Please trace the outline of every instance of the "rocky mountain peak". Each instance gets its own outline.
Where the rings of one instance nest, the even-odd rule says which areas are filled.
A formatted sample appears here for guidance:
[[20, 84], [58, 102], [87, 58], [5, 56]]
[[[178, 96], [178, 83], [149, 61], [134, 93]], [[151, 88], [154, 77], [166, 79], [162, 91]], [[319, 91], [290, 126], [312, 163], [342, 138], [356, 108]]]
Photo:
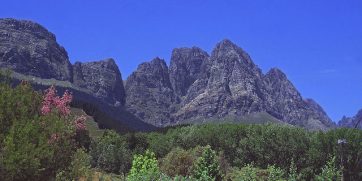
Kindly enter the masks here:
[[121, 74], [114, 60], [110, 58], [104, 60], [84, 63], [76, 62], [73, 66], [74, 75], [73, 80], [74, 80], [74, 84], [80, 87], [91, 91], [94, 96], [103, 100], [108, 103], [115, 105], [115, 106], [124, 105], [125, 101], [125, 92], [122, 79]]
[[119, 69], [114, 59], [112, 58], [108, 58], [103, 60], [98, 61], [98, 63], [103, 64], [103, 66], [107, 67], [106, 68], [114, 70], [119, 71]]
[[211, 54], [212, 60], [220, 60], [232, 62], [233, 61], [237, 61], [242, 65], [245, 67], [254, 69], [256, 67], [250, 57], [243, 49], [239, 47], [228, 39], [225, 39], [218, 43], [217, 43]]
[[171, 84], [169, 77], [169, 73], [168, 68], [164, 60], [157, 57], [151, 61], [143, 63], [139, 65], [137, 70], [130, 75], [127, 79], [125, 88], [127, 97], [126, 101], [126, 105], [129, 111], [135, 115], [140, 119], [148, 123], [158, 126], [163, 126], [169, 124], [173, 120], [169, 118], [173, 104], [175, 101], [175, 96]]
[[305, 127], [309, 129], [320, 129], [324, 130], [330, 127], [334, 127], [335, 126], [331, 120], [327, 115], [320, 105], [313, 100], [309, 99], [304, 100], [300, 93], [292, 83], [282, 71], [276, 68], [272, 68], [263, 78], [266, 89], [268, 93], [266, 99], [267, 108], [267, 112], [273, 116], [290, 124]]
[[[125, 109], [130, 112], [133, 117], [156, 126], [163, 126], [172, 125], [198, 119], [206, 120], [233, 117], [237, 119], [252, 114], [263, 113], [288, 123], [312, 129], [325, 129], [333, 126], [330, 120], [324, 111], [314, 100], [304, 100], [298, 91], [281, 70], [273, 68], [265, 76], [246, 52], [231, 41], [226, 39], [217, 44], [210, 55], [198, 47], [184, 48], [177, 48], [173, 50], [169, 68], [164, 60], [157, 57], [150, 61], [140, 64], [137, 69], [127, 79], [124, 86], [121, 74], [115, 61], [111, 59], [83, 63], [77, 62], [72, 66], [69, 61], [67, 53], [57, 42], [54, 35], [38, 24], [28, 21], [20, 21], [12, 19], [0, 19], [0, 68], [9, 68], [18, 73], [38, 77], [42, 79], [55, 79], [69, 82], [69, 86], [75, 90], [84, 102], [91, 99], [93, 103], [108, 107], [102, 110], [115, 117], [119, 117], [115, 112]], [[352, 121], [362, 117], [362, 112], [352, 119]]]
[[197, 47], [190, 48], [177, 48], [172, 51], [170, 67], [169, 72], [170, 70], [170, 80], [173, 88], [178, 95], [182, 96], [186, 95], [189, 88], [200, 76], [202, 72], [202, 65], [208, 60], [209, 56], [206, 52], [201, 49]]
[[0, 67], [5, 68], [9, 68], [14, 71], [24, 74], [49, 79], [54, 78], [58, 80], [72, 81], [72, 66], [69, 61], [68, 55], [64, 48], [57, 43], [54, 35], [46, 30], [45, 28], [38, 24], [30, 21], [10, 19], [0, 19]]
[[162, 71], [168, 69], [166, 62], [158, 57], [157, 57], [148, 62], [144, 62], [139, 65], [136, 71], [140, 72], [157, 71]]
[[269, 79], [272, 78], [278, 80], [286, 80], [288, 79], [285, 73], [280, 70], [281, 69], [275, 68], [270, 69], [266, 74], [265, 77], [268, 77]]
[[[145, 83], [148, 87], [152, 87], [156, 88], [157, 87], [164, 86], [171, 89], [171, 84], [169, 78], [169, 74], [168, 67], [165, 61], [166, 60], [161, 59], [158, 57], [156, 57], [149, 62], [145, 62], [140, 64], [135, 72], [134, 71], [127, 80], [130, 79], [132, 83], [132, 79], [134, 78], [138, 79], [135, 81], [139, 81]], [[151, 81], [146, 81], [148, 80], [153, 80]], [[127, 85], [128, 83], [130, 81], [127, 81]]]
[[362, 109], [360, 110], [359, 110], [355, 116], [351, 117], [342, 116], [344, 117], [338, 122], [338, 126], [342, 127], [355, 128], [356, 124], [358, 129], [362, 129]]
[[274, 96], [283, 96], [279, 94], [286, 94], [282, 97], [287, 96], [292, 99], [295, 99], [302, 100], [302, 97], [298, 91], [292, 83], [287, 77], [286, 74], [279, 69], [277, 68], [272, 68], [271, 70], [267, 72], [263, 78], [264, 81], [270, 94]]
[[40, 38], [53, 39], [55, 42], [56, 38], [55, 35], [49, 31], [39, 24], [28, 20], [18, 20], [10, 18], [2, 18], [4, 19], [0, 19], [0, 29], [10, 29], [14, 31], [17, 31], [30, 33], [36, 35]]

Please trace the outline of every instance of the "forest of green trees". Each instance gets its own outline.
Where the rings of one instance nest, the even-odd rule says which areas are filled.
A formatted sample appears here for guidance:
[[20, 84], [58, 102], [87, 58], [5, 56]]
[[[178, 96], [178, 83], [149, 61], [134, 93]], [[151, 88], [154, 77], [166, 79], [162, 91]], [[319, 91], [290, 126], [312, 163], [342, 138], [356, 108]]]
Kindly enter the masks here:
[[[95, 176], [99, 180], [163, 180], [169, 181], [194, 180], [206, 181], [213, 180], [311, 180], [341, 180], [362, 180], [362, 130], [342, 128], [331, 130], [327, 132], [312, 132], [296, 127], [271, 124], [210, 124], [188, 125], [165, 128], [155, 132], [145, 133], [131, 133], [120, 134], [108, 129], [99, 137], [91, 137], [89, 132], [85, 126], [86, 118], [72, 113], [70, 107], [72, 95], [66, 91], [63, 95], [57, 95], [55, 88], [51, 87], [43, 93], [34, 91], [29, 83], [23, 82], [16, 86], [10, 86], [10, 79], [5, 75], [0, 75], [0, 180], [8, 181], [27, 180], [94, 180]], [[344, 140], [342, 144], [338, 144], [338, 140]]]

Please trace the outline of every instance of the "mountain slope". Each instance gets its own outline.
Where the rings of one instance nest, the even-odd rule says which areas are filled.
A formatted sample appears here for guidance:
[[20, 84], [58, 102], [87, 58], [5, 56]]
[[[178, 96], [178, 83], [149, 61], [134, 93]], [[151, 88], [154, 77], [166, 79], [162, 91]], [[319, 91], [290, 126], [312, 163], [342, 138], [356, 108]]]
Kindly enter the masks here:
[[31, 83], [36, 90], [43, 90], [52, 85], [56, 85], [59, 95], [67, 89], [71, 91], [74, 95], [73, 106], [81, 108], [94, 118], [98, 123], [100, 127], [107, 128], [112, 128], [122, 132], [127, 131], [143, 131], [152, 130], [156, 127], [145, 123], [130, 113], [124, 108], [125, 98], [125, 93], [122, 78], [118, 68], [113, 59], [101, 61], [85, 63], [77, 63], [72, 66], [70, 62], [66, 51], [56, 41], [55, 35], [49, 32], [42, 26], [34, 22], [11, 19], [0, 19], [0, 70], [9, 69], [13, 71], [12, 76], [14, 82], [18, 82], [25, 80]]
[[[210, 56], [204, 51], [197, 47], [189, 48], [178, 48], [173, 50], [169, 71], [163, 61], [162, 74], [156, 66], [151, 66], [147, 69], [139, 69], [132, 74], [127, 81], [126, 88], [127, 99], [126, 104], [139, 118], [154, 125], [160, 126], [189, 123], [193, 120], [201, 120], [205, 121], [233, 117], [233, 119], [241, 119], [246, 116], [264, 112], [286, 123], [312, 129], [325, 130], [335, 126], [321, 107], [311, 99], [304, 99], [282, 71], [277, 68], [270, 70], [265, 76], [246, 52], [229, 40], [224, 40], [216, 45]], [[154, 64], [154, 60], [149, 63], [144, 63], [140, 65]], [[134, 78], [141, 74], [144, 78]], [[159, 83], [155, 87], [152, 83]], [[127, 100], [138, 100], [136, 102]]]
[[313, 129], [324, 130], [335, 126], [328, 116], [318, 104], [312, 100], [303, 98], [284, 73], [278, 69], [272, 69], [265, 76], [244, 50], [228, 40], [223, 40], [216, 45], [210, 55], [198, 47], [186, 48], [177, 48], [173, 50], [169, 68], [164, 60], [156, 58], [151, 61], [140, 64], [136, 70], [123, 82], [121, 74], [114, 60], [110, 59], [86, 63], [76, 62], [73, 66], [69, 61], [67, 53], [56, 41], [55, 36], [37, 23], [12, 19], [0, 19], [0, 68], [14, 70], [13, 79], [19, 81], [23, 79], [31, 82], [36, 89], [43, 90], [51, 85], [57, 85], [59, 92], [69, 89], [73, 92], [75, 98], [73, 105], [82, 108], [96, 119], [101, 127], [114, 128], [121, 130], [125, 128], [135, 130], [151, 130], [156, 127], [187, 123], [197, 120], [204, 122], [227, 119], [231, 118], [236, 121], [253, 118], [259, 119], [263, 117], [274, 122], [281, 121], [285, 123]]
[[357, 124], [357, 128], [360, 129], [362, 129], [362, 108], [361, 111], [360, 109], [356, 115], [352, 117], [348, 117], [344, 116], [338, 123], [339, 128], [340, 127], [355, 128]]
[[17, 72], [38, 77], [47, 78], [47, 79], [54, 78], [58, 80], [71, 81], [72, 79], [72, 68], [67, 53], [64, 48], [57, 44], [55, 35], [47, 31], [45, 28], [38, 24], [28, 21], [20, 21], [13, 19], [0, 19], [0, 67], [4, 67], [9, 68]]

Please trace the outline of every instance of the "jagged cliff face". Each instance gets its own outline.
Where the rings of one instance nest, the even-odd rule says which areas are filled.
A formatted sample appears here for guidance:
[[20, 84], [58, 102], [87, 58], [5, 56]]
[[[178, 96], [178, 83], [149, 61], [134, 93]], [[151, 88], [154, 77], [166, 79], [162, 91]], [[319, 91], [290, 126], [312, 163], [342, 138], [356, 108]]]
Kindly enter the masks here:
[[139, 65], [137, 70], [130, 75], [127, 80], [125, 89], [127, 94], [126, 101], [128, 110], [135, 115], [146, 122], [157, 126], [161, 126], [169, 124], [171, 116], [170, 115], [173, 104], [175, 102], [175, 98], [174, 94], [169, 77], [169, 73], [168, 68], [164, 60], [156, 58], [150, 62], [143, 63]]
[[39, 24], [29, 21], [22, 21], [11, 19], [0, 19], [0, 68], [9, 68], [14, 71], [25, 75], [29, 75], [46, 79], [54, 79], [74, 83], [74, 85], [88, 90], [96, 97], [112, 105], [124, 105], [125, 101], [125, 93], [121, 75], [119, 70], [113, 59], [87, 63], [82, 63], [78, 62], [72, 66], [69, 60], [68, 55], [64, 48], [59, 45], [56, 41], [55, 35], [49, 32]]
[[69, 61], [67, 53], [64, 48], [57, 43], [55, 36], [40, 25], [29, 21], [20, 21], [12, 19], [0, 19], [0, 67], [5, 68], [9, 68], [17, 72], [29, 75], [45, 78], [54, 78], [59, 80], [72, 81], [72, 67]]
[[28, 21], [20, 21], [12, 19], [0, 19], [0, 68], [9, 68], [16, 72], [26, 75], [30, 75], [44, 79], [54, 79], [68, 82], [79, 96], [85, 98], [80, 102], [92, 99], [91, 104], [99, 104], [103, 108], [102, 112], [107, 114], [116, 120], [124, 114], [136, 123], [129, 123], [135, 127], [139, 126], [148, 129], [148, 125], [136, 121], [139, 120], [159, 127], [189, 122], [193, 120], [207, 120], [229, 117], [239, 118], [260, 113], [270, 115], [284, 122], [312, 129], [326, 129], [335, 126], [324, 111], [314, 100], [304, 99], [282, 71], [278, 69], [272, 69], [265, 76], [244, 50], [228, 40], [224, 40], [216, 45], [210, 56], [204, 51], [197, 47], [187, 48], [178, 48], [173, 50], [169, 68], [163, 59], [156, 58], [149, 62], [142, 63], [128, 78], [124, 85], [119, 69], [113, 59], [84, 63], [76, 62], [73, 66], [69, 62], [67, 53], [61, 46], [57, 44], [55, 36], [38, 24]]
[[177, 48], [173, 50], [171, 58], [170, 67], [170, 80], [173, 88], [176, 94], [182, 97], [186, 95], [188, 90], [193, 83], [198, 79], [203, 71], [201, 71], [201, 65], [208, 60], [209, 56], [206, 52], [196, 47], [191, 48]]
[[266, 103], [267, 107], [267, 112], [278, 119], [286, 122], [290, 124], [295, 125], [306, 127], [312, 129], [324, 129], [330, 127], [334, 127], [334, 124], [327, 115], [324, 111], [314, 100], [310, 99], [304, 100], [298, 91], [290, 81], [288, 80], [286, 75], [280, 70], [276, 68], [272, 68], [264, 77], [264, 83], [266, 87], [267, 93]]
[[127, 101], [127, 107], [141, 119], [158, 126], [182, 123], [189, 120], [231, 117], [240, 117], [255, 113], [266, 112], [278, 119], [287, 123], [312, 129], [319, 129], [323, 130], [335, 126], [328, 116], [316, 102], [310, 99], [304, 99], [282, 71], [276, 68], [271, 70], [264, 76], [260, 70], [253, 62], [246, 52], [228, 40], [224, 40], [217, 44], [210, 56], [198, 47], [173, 49], [170, 66], [168, 70], [166, 64], [158, 59], [151, 62], [141, 64], [137, 71], [132, 74], [127, 81], [126, 87]]
[[355, 128], [357, 124], [357, 128], [360, 129], [362, 129], [362, 108], [361, 111], [360, 109], [356, 115], [352, 117], [348, 117], [344, 116], [338, 123], [339, 128], [340, 127]]
[[13, 78], [14, 82], [20, 81], [18, 76], [32, 83], [34, 88], [38, 90], [43, 90], [47, 88], [51, 85], [55, 85], [60, 94], [66, 90], [70, 90], [74, 94], [73, 105], [82, 108], [96, 119], [101, 127], [115, 129], [122, 132], [126, 130], [144, 131], [155, 129], [152, 125], [146, 124], [124, 109], [125, 99], [125, 91], [121, 74], [114, 60], [109, 59], [93, 62], [83, 63], [77, 62], [72, 66], [70, 62], [66, 50], [56, 42], [55, 35], [49, 32], [39, 24], [29, 21], [10, 19], [0, 19], [0, 68], [11, 69], [16, 74]]
[[95, 97], [102, 99], [102, 100], [111, 104], [115, 106], [123, 106], [125, 103], [125, 92], [122, 79], [121, 74], [114, 60], [112, 59], [103, 60], [94, 62], [83, 63], [77, 62], [73, 65], [73, 83], [78, 86], [85, 89], [90, 90]]
[[201, 74], [202, 76], [191, 85], [190, 92], [197, 89], [197, 95], [193, 94], [186, 99], [182, 104], [180, 109], [175, 115], [179, 120], [199, 117], [210, 118], [208, 117], [220, 118], [229, 115], [244, 115], [250, 113], [264, 111], [263, 98], [263, 90], [258, 88], [262, 86], [261, 72], [251, 60], [248, 54], [228, 40], [225, 40], [217, 44], [211, 55], [211, 57], [206, 61]]

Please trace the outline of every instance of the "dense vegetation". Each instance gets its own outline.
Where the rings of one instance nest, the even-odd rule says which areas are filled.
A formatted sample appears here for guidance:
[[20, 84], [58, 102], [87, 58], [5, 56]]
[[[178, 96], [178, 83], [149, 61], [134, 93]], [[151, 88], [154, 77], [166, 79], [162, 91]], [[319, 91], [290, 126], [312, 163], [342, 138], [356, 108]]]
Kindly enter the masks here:
[[[326, 132], [310, 132], [300, 128], [270, 124], [261, 125], [253, 124], [211, 124], [180, 126], [149, 133], [135, 133], [119, 134], [113, 131], [104, 131], [103, 135], [90, 137], [89, 132], [85, 126], [85, 117], [72, 113], [69, 104], [71, 100], [71, 94], [67, 92], [61, 97], [57, 96], [54, 86], [43, 93], [35, 92], [28, 83], [24, 82], [14, 87], [9, 86], [10, 79], [2, 75], [0, 86], [0, 180], [74, 180], [90, 178], [122, 180], [250, 180], [339, 180], [342, 176], [347, 180], [362, 180], [362, 131], [355, 129], [337, 129]], [[347, 143], [337, 144], [339, 139], [344, 139]]]

